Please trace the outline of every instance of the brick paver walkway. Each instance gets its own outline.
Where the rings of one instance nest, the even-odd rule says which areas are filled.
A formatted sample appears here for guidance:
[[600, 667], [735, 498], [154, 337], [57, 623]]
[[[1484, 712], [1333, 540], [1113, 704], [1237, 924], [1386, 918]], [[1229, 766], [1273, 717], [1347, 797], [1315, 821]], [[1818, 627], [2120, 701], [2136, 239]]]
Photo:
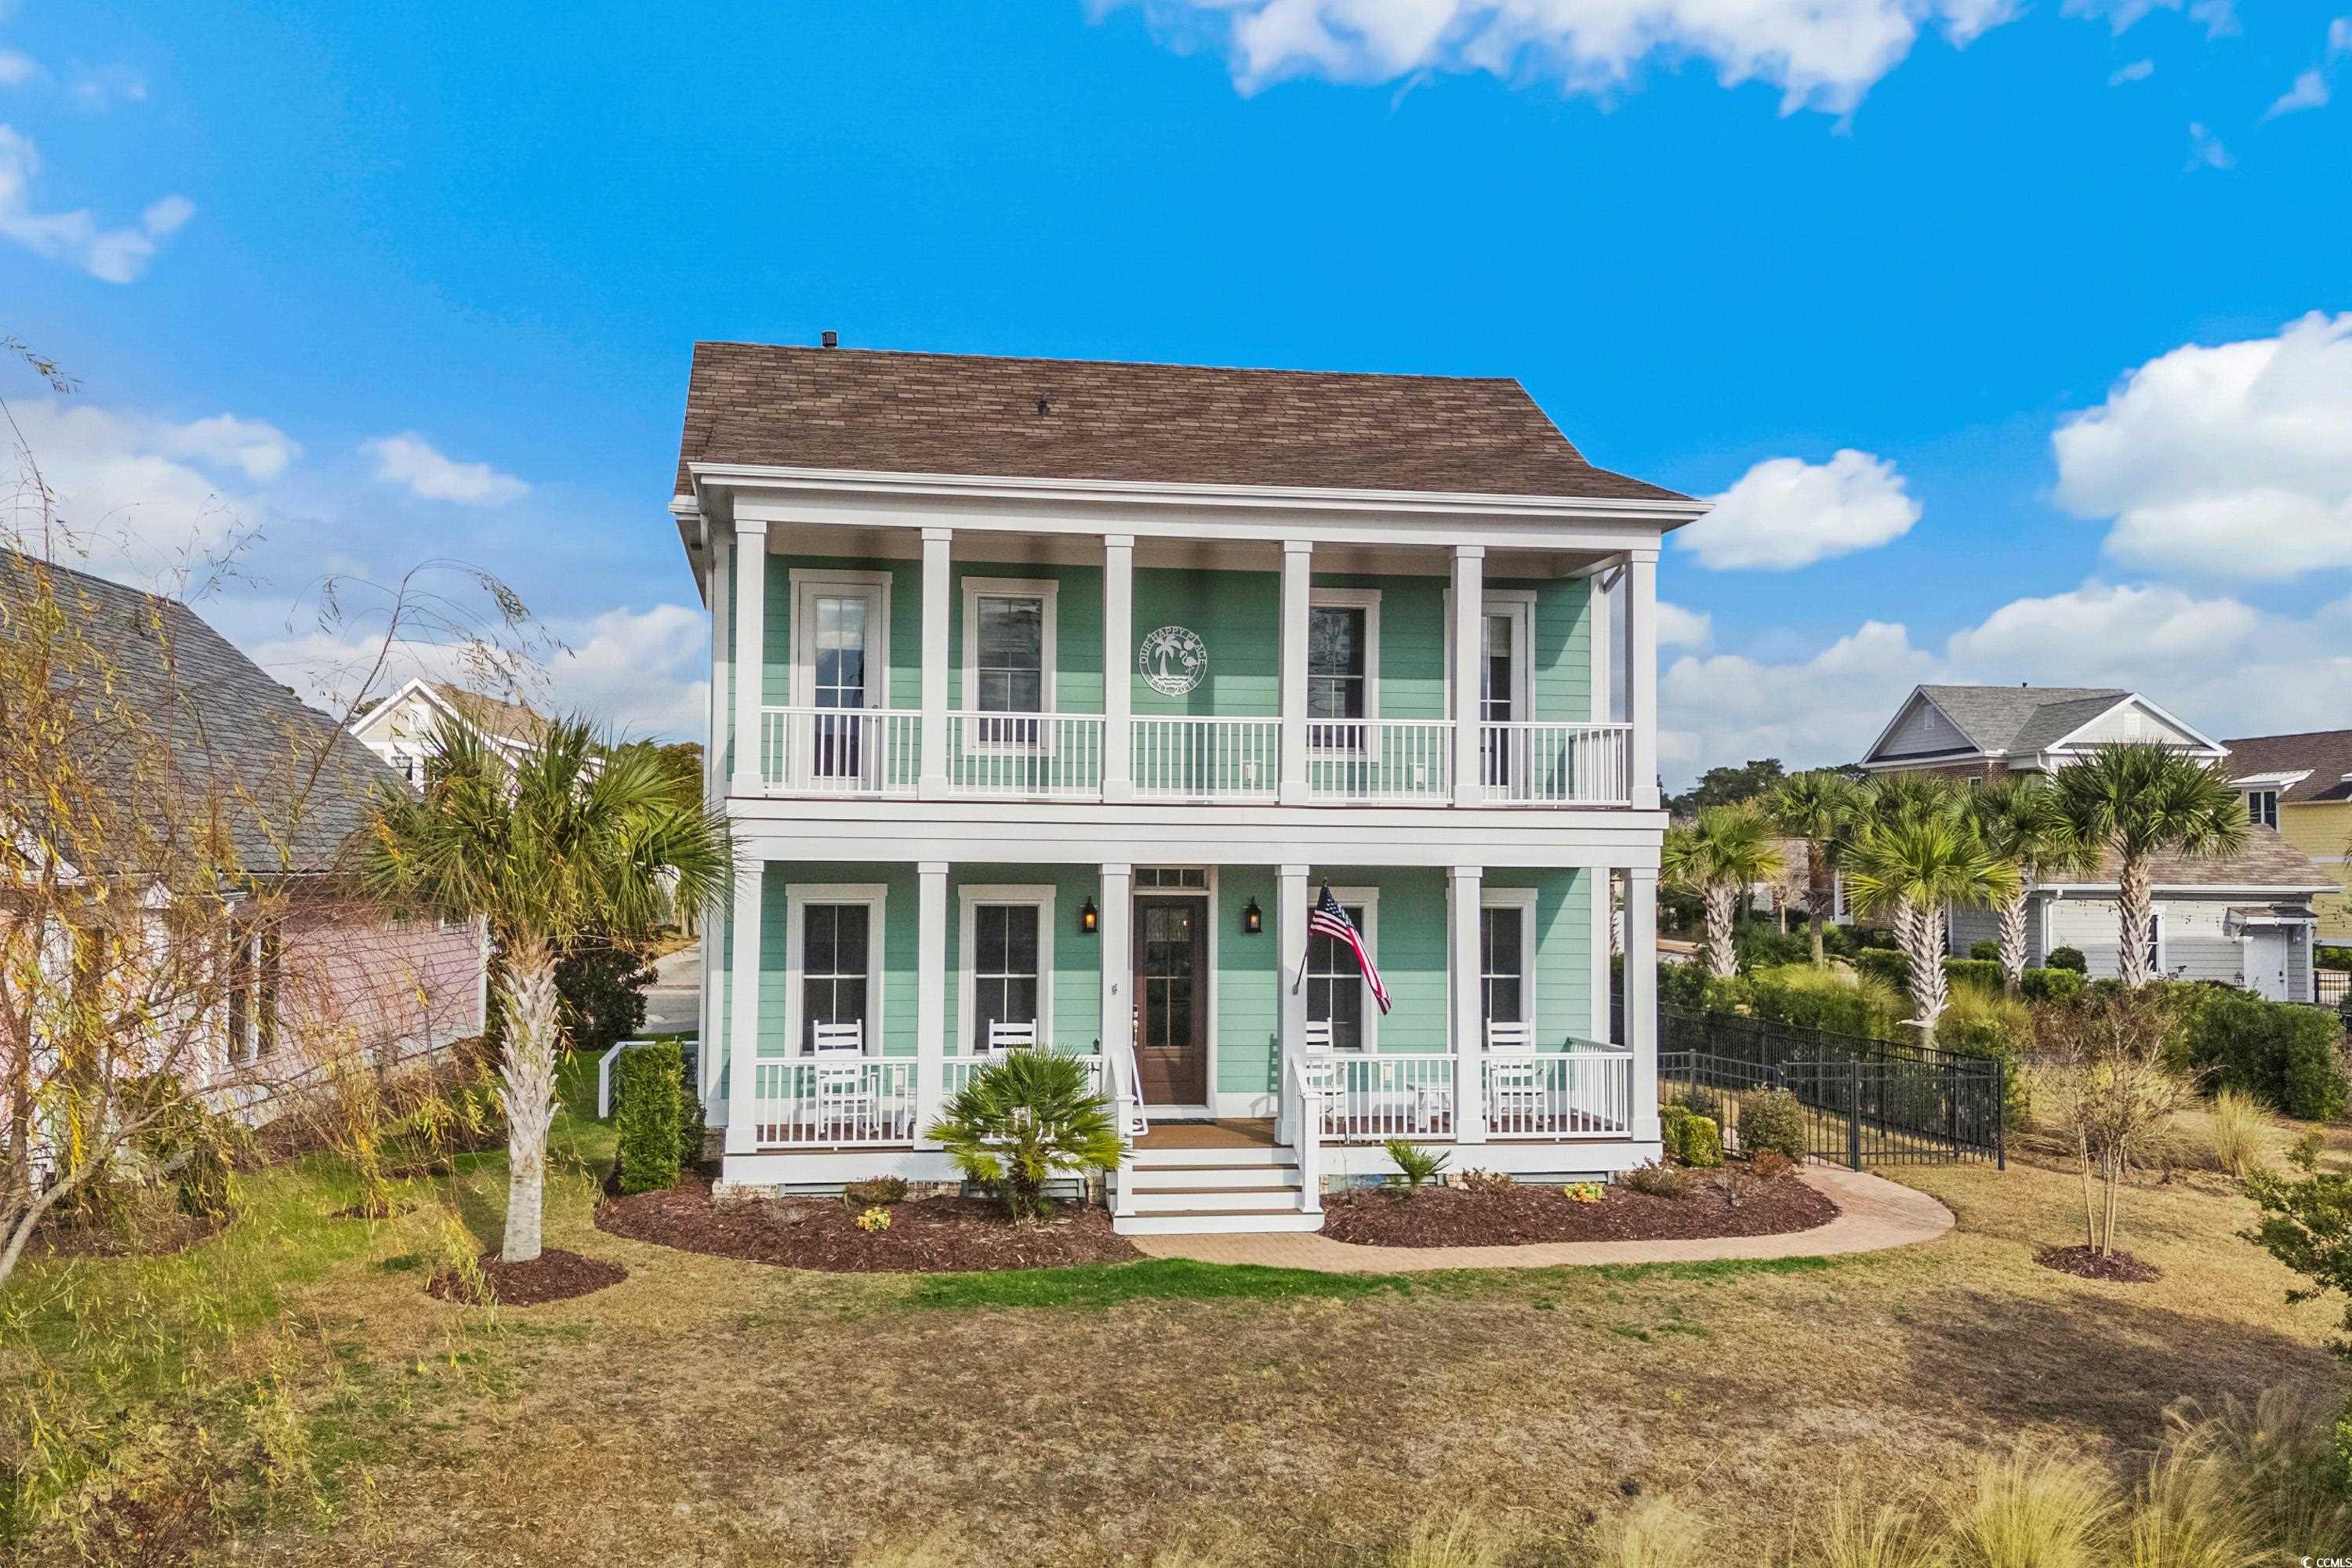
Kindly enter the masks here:
[[1340, 1272], [1386, 1273], [1457, 1268], [1526, 1268], [1834, 1255], [1880, 1250], [1937, 1239], [1954, 1226], [1955, 1217], [1937, 1199], [1876, 1176], [1818, 1164], [1805, 1168], [1801, 1178], [1831, 1197], [1842, 1211], [1835, 1219], [1812, 1230], [1771, 1236], [1684, 1240], [1564, 1243], [1429, 1248], [1378, 1247], [1344, 1243], [1313, 1233], [1133, 1237], [1133, 1245], [1149, 1256]]

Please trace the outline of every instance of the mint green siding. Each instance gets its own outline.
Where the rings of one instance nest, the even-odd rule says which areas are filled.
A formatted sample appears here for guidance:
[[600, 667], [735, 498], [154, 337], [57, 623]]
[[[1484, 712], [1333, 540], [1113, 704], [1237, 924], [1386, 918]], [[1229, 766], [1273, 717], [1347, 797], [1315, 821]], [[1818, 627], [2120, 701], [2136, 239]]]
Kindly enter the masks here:
[[1559, 1049], [1571, 1037], [1589, 1039], [1606, 1038], [1605, 1018], [1597, 1029], [1593, 1026], [1592, 902], [1593, 871], [1528, 872], [1489, 868], [1485, 878], [1487, 888], [1531, 888], [1536, 889], [1534, 973], [1538, 1047]]
[[917, 1052], [917, 873], [911, 863], [856, 867], [770, 862], [765, 868], [761, 895], [761, 975], [758, 1054], [762, 1057], [792, 1055], [788, 898], [796, 884], [880, 884], [886, 891], [879, 913], [881, 931], [881, 1016], [878, 1042], [869, 1039], [869, 1054], [912, 1056]]
[[911, 710], [920, 707], [921, 625], [921, 574], [919, 562], [836, 558], [768, 556], [762, 626], [765, 665], [761, 691], [763, 703], [784, 706], [793, 701], [791, 685], [793, 651], [792, 571], [796, 568], [887, 572], [890, 576], [887, 653], [887, 708]]
[[[1217, 1056], [1211, 1082], [1216, 1092], [1268, 1095], [1277, 1091], [1282, 959], [1276, 937], [1276, 874], [1272, 868], [1232, 867], [1220, 869], [1218, 895], [1211, 916], [1217, 926], [1216, 994], [1213, 1001], [1217, 1035]], [[1254, 898], [1261, 910], [1264, 930], [1254, 937], [1242, 930], [1243, 913]]]
[[1057, 583], [1055, 600], [1055, 691], [1051, 710], [1074, 713], [1102, 713], [1104, 707], [1103, 665], [1102, 573], [1098, 567], [1029, 565], [958, 563], [953, 568], [950, 621], [949, 688], [950, 707], [961, 709], [967, 705], [963, 686], [966, 579], [1006, 579]]
[[1164, 695], [1146, 684], [1130, 654], [1126, 661], [1132, 685], [1132, 710], [1139, 716], [1276, 716], [1279, 711], [1278, 664], [1279, 578], [1276, 573], [1139, 569], [1134, 573], [1133, 630], [1139, 646], [1157, 628], [1172, 626], [1189, 628], [1203, 639], [1209, 661], [1202, 682], [1192, 692], [1178, 696]]
[[1531, 695], [1537, 721], [1569, 722], [1593, 721], [1591, 669], [1593, 606], [1590, 577], [1530, 582], [1497, 581], [1487, 584], [1490, 588], [1532, 590], [1538, 595], [1530, 636]]
[[1446, 580], [1441, 577], [1315, 574], [1310, 587], [1376, 590], [1381, 595], [1378, 615], [1378, 717], [1390, 720], [1442, 720], [1448, 717], [1446, 686]]

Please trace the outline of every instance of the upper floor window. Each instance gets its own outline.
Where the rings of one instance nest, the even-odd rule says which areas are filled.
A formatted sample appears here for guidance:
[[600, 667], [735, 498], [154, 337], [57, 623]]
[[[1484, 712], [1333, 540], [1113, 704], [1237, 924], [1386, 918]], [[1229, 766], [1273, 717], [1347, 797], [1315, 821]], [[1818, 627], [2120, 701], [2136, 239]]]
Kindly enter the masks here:
[[[1049, 581], [966, 578], [965, 583], [965, 675], [967, 705], [977, 713], [1037, 714], [1053, 711], [1057, 584]], [[1040, 727], [1034, 722], [982, 721], [977, 739], [987, 743], [1035, 743]]]
[[1309, 746], [1318, 749], [1361, 750], [1364, 746], [1364, 721], [1377, 717], [1377, 656], [1379, 595], [1377, 591], [1319, 590], [1313, 593], [1308, 614], [1307, 711]]
[[2250, 818], [2254, 824], [2275, 829], [2279, 824], [2278, 809], [2279, 793], [2276, 789], [2247, 791], [2245, 797]]

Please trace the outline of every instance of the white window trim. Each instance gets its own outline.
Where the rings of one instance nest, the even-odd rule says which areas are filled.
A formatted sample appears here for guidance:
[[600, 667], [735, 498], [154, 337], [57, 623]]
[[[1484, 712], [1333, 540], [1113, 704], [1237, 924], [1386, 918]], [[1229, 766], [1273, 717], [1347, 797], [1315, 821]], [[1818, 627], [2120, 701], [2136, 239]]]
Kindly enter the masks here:
[[958, 1037], [950, 1041], [950, 1056], [973, 1055], [971, 1030], [976, 1013], [976, 911], [982, 906], [1033, 906], [1039, 910], [1038, 994], [1037, 1043], [1042, 1048], [1055, 1044], [1054, 952], [1058, 932], [1055, 918], [1056, 886], [1050, 884], [972, 884], [959, 887]]
[[794, 883], [787, 886], [786, 1033], [784, 1040], [786, 1058], [801, 1058], [803, 1030], [803, 961], [805, 910], [809, 905], [865, 904], [870, 909], [867, 962], [867, 1016], [864, 1054], [871, 1058], [882, 1056], [885, 1038], [885, 996], [883, 984], [887, 935], [887, 883], [831, 884]]
[[[2248, 807], [2250, 819], [2256, 824], [2276, 829], [2279, 826], [2279, 797], [2281, 793], [2276, 787], [2250, 789], [2242, 792]], [[2269, 818], [2266, 822], [2262, 815], [2255, 807], [2256, 799], [2268, 796], [2270, 804]]]
[[814, 676], [813, 633], [815, 620], [808, 606], [811, 594], [825, 590], [863, 589], [877, 593], [877, 633], [869, 650], [872, 673], [867, 684], [867, 711], [889, 708], [892, 573], [882, 571], [824, 568], [793, 568], [790, 573], [792, 660], [788, 693], [790, 706], [813, 706]]
[[[1540, 1050], [1543, 1039], [1536, 977], [1538, 940], [1537, 922], [1538, 889], [1530, 888], [1491, 888], [1481, 883], [1481, 910], [1505, 908], [1521, 910], [1521, 962], [1522, 1009], [1531, 1042]], [[1483, 982], [1485, 976], [1483, 943], [1472, 961], [1478, 966], [1474, 978], [1481, 992], [1482, 1025], [1484, 1006]], [[1605, 1026], [1594, 1038], [1605, 1039], [1607, 1031]], [[1607, 942], [1603, 931], [1602, 945]]]
[[[1362, 908], [1364, 917], [1358, 930], [1376, 963], [1379, 955], [1378, 929], [1379, 888], [1371, 887], [1336, 887], [1331, 889], [1335, 900], [1344, 908]], [[1362, 1043], [1356, 1055], [1370, 1056], [1378, 1053], [1381, 1012], [1371, 994], [1369, 983], [1359, 979], [1362, 996]], [[1310, 892], [1310, 900], [1319, 896]]]
[[[1515, 635], [1519, 638], [1512, 698], [1518, 722], [1534, 722], [1533, 696], [1534, 631], [1539, 594], [1532, 589], [1488, 589], [1483, 593], [1485, 613], [1509, 613], [1515, 621]], [[1447, 715], [1458, 719], [1465, 716], [1456, 695], [1454, 641], [1450, 630], [1452, 624], [1452, 591], [1450, 586], [1441, 594], [1443, 621], [1448, 631], [1444, 638], [1444, 697]], [[1483, 711], [1465, 715], [1483, 723]], [[1587, 721], [1600, 723], [1607, 721], [1597, 719]]]
[[2152, 904], [2150, 910], [2150, 932], [2155, 949], [2155, 961], [2152, 973], [2154, 977], [2163, 978], [2169, 971], [2164, 905]]
[[1047, 579], [987, 578], [967, 575], [962, 578], [962, 611], [961, 712], [977, 713], [977, 675], [979, 628], [979, 602], [982, 596], [1033, 597], [1042, 600], [1042, 669], [1041, 714], [1057, 712], [1057, 662], [1058, 580]]
[[[1382, 590], [1310, 586], [1308, 600], [1309, 614], [1318, 607], [1360, 608], [1365, 612], [1365, 712], [1360, 721], [1307, 721], [1310, 731], [1317, 723], [1330, 724], [1352, 721], [1376, 727], [1380, 718], [1380, 618]], [[1361, 755], [1360, 752], [1350, 748], [1312, 747], [1313, 754], [1336, 757]]]

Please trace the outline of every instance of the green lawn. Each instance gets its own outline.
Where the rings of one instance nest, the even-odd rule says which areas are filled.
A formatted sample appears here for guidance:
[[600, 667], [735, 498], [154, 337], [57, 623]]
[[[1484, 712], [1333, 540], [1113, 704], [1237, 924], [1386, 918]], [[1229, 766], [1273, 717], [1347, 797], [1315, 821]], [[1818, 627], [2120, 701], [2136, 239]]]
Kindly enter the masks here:
[[588, 1121], [593, 1060], [566, 1068], [549, 1240], [628, 1266], [628, 1280], [577, 1302], [488, 1312], [439, 1303], [421, 1289], [456, 1215], [471, 1247], [494, 1242], [504, 1194], [502, 1156], [469, 1157], [453, 1177], [406, 1184], [414, 1213], [381, 1225], [323, 1218], [348, 1197], [323, 1162], [250, 1180], [242, 1215], [222, 1237], [173, 1259], [35, 1266], [11, 1294], [6, 1373], [59, 1427], [36, 1450], [14, 1429], [10, 1462], [74, 1489], [79, 1521], [46, 1521], [21, 1546], [27, 1561], [309, 1563], [835, 1563], [939, 1536], [937, 1563], [1144, 1563], [1181, 1542], [1244, 1563], [1353, 1563], [1433, 1512], [1472, 1508], [1530, 1562], [1574, 1561], [1633, 1498], [1671, 1495], [1717, 1531], [1713, 1557], [1741, 1563], [1843, 1472], [1933, 1478], [2017, 1439], [2120, 1465], [2158, 1440], [2175, 1399], [2218, 1401], [2283, 1383], [2333, 1392], [2342, 1377], [2324, 1348], [2336, 1309], [2284, 1304], [2288, 1275], [2231, 1235], [2252, 1210], [2215, 1175], [2181, 1174], [2134, 1193], [2126, 1244], [2168, 1271], [2155, 1286], [2095, 1285], [2037, 1267], [2040, 1247], [2070, 1240], [2080, 1192], [2070, 1172], [2032, 1162], [1897, 1173], [1954, 1207], [1960, 1228], [1929, 1247], [1843, 1259], [1356, 1278], [1157, 1261], [972, 1277], [823, 1276], [693, 1255], [605, 1236], [589, 1219], [612, 1131]]

